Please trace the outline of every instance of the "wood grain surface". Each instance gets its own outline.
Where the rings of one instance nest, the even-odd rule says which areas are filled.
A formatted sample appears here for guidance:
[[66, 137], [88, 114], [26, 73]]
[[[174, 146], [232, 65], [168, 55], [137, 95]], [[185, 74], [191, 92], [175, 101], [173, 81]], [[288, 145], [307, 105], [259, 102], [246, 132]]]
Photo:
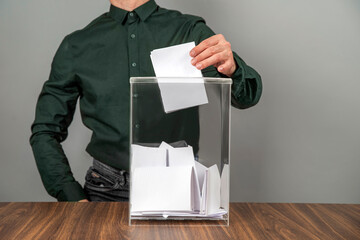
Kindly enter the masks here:
[[28, 203], [0, 203], [0, 240], [17, 239], [23, 240], [30, 239], [102, 239], [106, 240], [117, 239], [167, 239], [205, 239], [209, 240], [234, 239], [319, 239], [337, 239], [356, 240], [360, 239], [360, 205], [332, 204], [296, 204], [274, 203], [230, 203], [230, 226], [180, 226], [171, 222], [161, 226], [157, 224], [150, 226], [128, 226], [128, 203], [113, 203], [58, 203], [54, 202], [40, 203], [26, 202]]

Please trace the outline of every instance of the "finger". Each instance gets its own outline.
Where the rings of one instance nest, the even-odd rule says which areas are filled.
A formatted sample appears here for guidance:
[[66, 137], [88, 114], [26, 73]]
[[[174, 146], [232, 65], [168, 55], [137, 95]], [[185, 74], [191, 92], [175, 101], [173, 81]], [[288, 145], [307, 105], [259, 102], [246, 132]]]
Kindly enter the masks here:
[[207, 58], [211, 57], [211, 56], [221, 52], [222, 51], [224, 51], [224, 47], [221, 45], [216, 45], [211, 47], [210, 47], [206, 49], [194, 58], [191, 61], [192, 65], [196, 66], [196, 63], [200, 62]]
[[195, 67], [200, 70], [212, 65], [217, 65], [215, 64], [221, 63], [221, 62], [226, 60], [224, 52], [220, 52], [207, 58], [200, 62], [196, 63]]
[[221, 37], [219, 35], [215, 35], [213, 36], [208, 38], [204, 40], [195, 47], [190, 51], [190, 56], [195, 57], [206, 49], [212, 46], [217, 44], [219, 41]]
[[236, 68], [235, 62], [230, 60], [227, 61], [217, 67], [217, 70], [221, 73], [230, 77], [231, 77], [234, 72], [235, 72]]
[[216, 69], [221, 65], [225, 63], [224, 62], [220, 62], [213, 65]]

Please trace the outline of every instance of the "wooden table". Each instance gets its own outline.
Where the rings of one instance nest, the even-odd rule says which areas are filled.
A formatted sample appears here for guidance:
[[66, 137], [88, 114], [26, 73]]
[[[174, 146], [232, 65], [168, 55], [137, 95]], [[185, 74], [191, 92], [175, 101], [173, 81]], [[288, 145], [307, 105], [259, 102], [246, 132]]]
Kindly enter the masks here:
[[322, 239], [335, 239], [360, 239], [360, 205], [328, 204], [293, 204], [271, 203], [230, 203], [230, 227], [220, 226], [175, 226], [170, 223], [166, 225], [140, 226], [128, 226], [128, 203], [65, 203], [47, 202], [45, 203], [0, 203], [0, 239], [4, 240], [13, 239], [23, 240], [28, 239], [104, 239], [108, 240], [115, 239], [164, 239], [168, 240], [177, 239], [214, 239], [218, 240], [225, 239]]

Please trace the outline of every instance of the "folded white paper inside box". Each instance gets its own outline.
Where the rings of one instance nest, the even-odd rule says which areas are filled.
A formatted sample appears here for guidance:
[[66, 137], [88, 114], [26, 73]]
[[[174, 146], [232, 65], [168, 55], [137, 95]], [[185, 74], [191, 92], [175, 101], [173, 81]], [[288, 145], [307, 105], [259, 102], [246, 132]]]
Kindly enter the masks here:
[[175, 148], [164, 142], [158, 147], [147, 147], [134, 144], [131, 147], [131, 195], [130, 199], [132, 216], [159, 216], [165, 218], [170, 216], [184, 218], [189, 217], [193, 218], [195, 217], [220, 218], [228, 212], [227, 206], [228, 202], [228, 186], [227, 182], [229, 168], [226, 164], [224, 165], [221, 178], [218, 168], [216, 164], [208, 168], [195, 160], [192, 146]]

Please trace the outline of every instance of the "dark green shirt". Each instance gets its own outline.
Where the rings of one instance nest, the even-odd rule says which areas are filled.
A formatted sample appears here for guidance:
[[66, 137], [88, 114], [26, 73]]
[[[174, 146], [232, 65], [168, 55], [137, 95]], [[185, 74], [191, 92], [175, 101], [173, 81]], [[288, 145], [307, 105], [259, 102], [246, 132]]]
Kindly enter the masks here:
[[[72, 120], [76, 104], [79, 98], [81, 115], [84, 125], [92, 131], [92, 138], [86, 149], [91, 156], [111, 166], [121, 169], [129, 169], [129, 78], [137, 76], [155, 76], [150, 57], [150, 52], [155, 49], [193, 41], [197, 44], [214, 34], [212, 30], [208, 28], [202, 18], [189, 15], [184, 15], [177, 11], [169, 10], [160, 7], [152, 0], [130, 12], [111, 6], [109, 12], [100, 16], [83, 29], [66, 36], [62, 42], [53, 60], [49, 79], [45, 83], [37, 103], [35, 120], [32, 126], [32, 135], [30, 139], [37, 165], [44, 185], [49, 194], [61, 201], [74, 201], [85, 198], [83, 190], [79, 183], [74, 179], [66, 157], [60, 143], [65, 140], [68, 134], [67, 130]], [[247, 108], [256, 104], [260, 97], [262, 89], [261, 80], [257, 72], [250, 67], [234, 53], [237, 69], [233, 76], [232, 95], [232, 105], [238, 108]], [[209, 77], [222, 77], [213, 66], [203, 70], [203, 75]], [[181, 139], [181, 134], [175, 138]]]

